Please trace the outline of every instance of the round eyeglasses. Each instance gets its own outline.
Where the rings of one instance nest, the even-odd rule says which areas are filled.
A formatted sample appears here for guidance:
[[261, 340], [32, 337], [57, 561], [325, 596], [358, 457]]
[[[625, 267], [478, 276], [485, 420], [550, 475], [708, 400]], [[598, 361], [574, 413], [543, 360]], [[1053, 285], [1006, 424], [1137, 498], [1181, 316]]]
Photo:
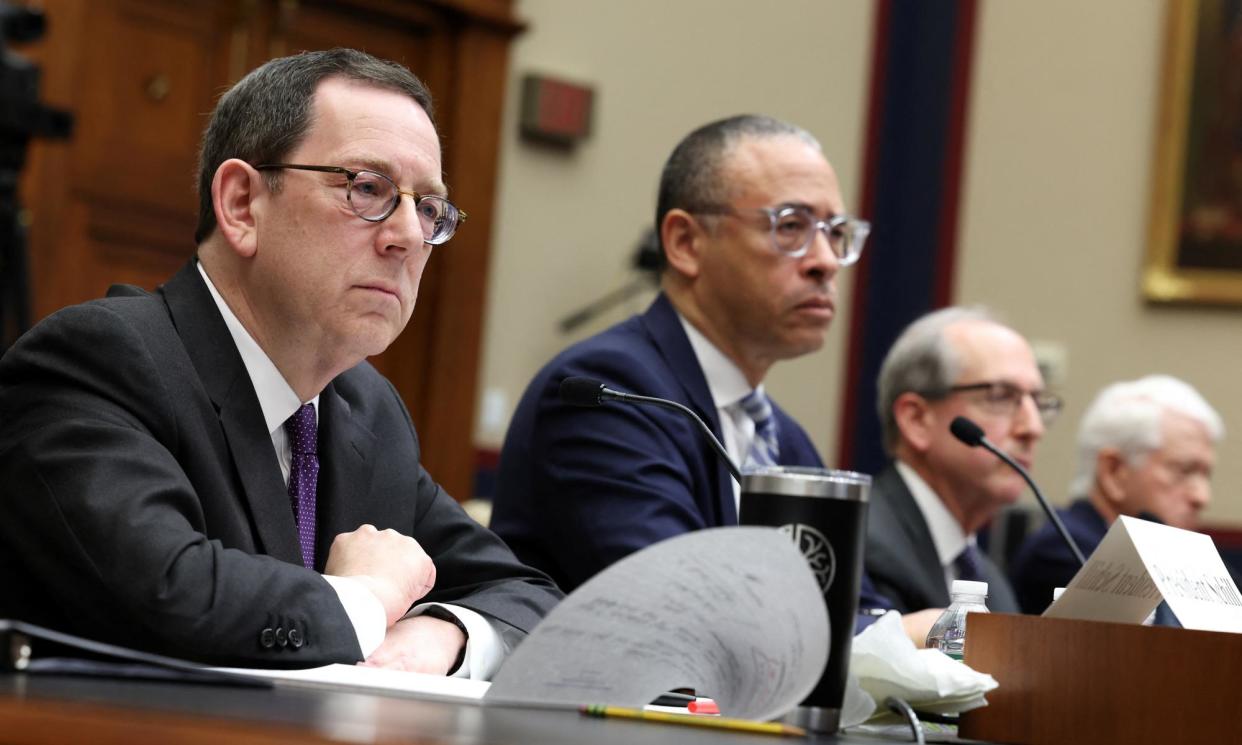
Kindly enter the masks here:
[[702, 214], [723, 214], [741, 217], [745, 213], [762, 214], [768, 218], [772, 244], [777, 251], [793, 258], [800, 258], [807, 253], [817, 231], [822, 231], [827, 238], [830, 247], [841, 266], [849, 266], [856, 262], [861, 256], [865, 242], [872, 228], [868, 221], [849, 215], [834, 215], [825, 220], [818, 219], [811, 210], [804, 206], [788, 206], [773, 208], [740, 209], [726, 206], [690, 210]]
[[254, 166], [258, 171], [288, 169], [340, 174], [346, 176], [345, 193], [346, 199], [352, 210], [359, 217], [370, 222], [381, 222], [390, 217], [400, 204], [402, 194], [413, 198], [422, 228], [424, 242], [431, 245], [440, 245], [448, 241], [454, 234], [458, 226], [467, 220], [467, 215], [446, 198], [436, 195], [424, 195], [400, 189], [393, 180], [384, 174], [369, 170], [352, 170], [341, 167], [277, 163]]

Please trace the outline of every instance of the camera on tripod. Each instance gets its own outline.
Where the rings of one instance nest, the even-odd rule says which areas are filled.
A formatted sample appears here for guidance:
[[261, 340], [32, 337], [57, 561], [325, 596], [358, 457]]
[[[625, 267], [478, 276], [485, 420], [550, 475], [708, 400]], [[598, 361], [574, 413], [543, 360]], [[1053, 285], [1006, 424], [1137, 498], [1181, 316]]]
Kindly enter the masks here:
[[16, 5], [0, 0], [0, 352], [4, 351], [30, 324], [28, 264], [24, 225], [17, 196], [17, 190], [20, 172], [25, 163], [28, 143], [31, 138], [65, 139], [70, 136], [74, 122], [70, 113], [40, 104], [38, 95], [40, 71], [37, 66], [7, 49], [8, 44], [36, 41], [43, 36], [46, 26], [45, 16], [41, 11]]

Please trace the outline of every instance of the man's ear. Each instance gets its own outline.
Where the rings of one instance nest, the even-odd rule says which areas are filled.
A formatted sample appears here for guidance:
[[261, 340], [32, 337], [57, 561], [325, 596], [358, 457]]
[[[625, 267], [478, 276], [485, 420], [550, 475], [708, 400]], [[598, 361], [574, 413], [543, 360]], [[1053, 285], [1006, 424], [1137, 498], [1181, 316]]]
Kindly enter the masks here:
[[925, 452], [930, 446], [936, 436], [935, 427], [937, 418], [928, 401], [921, 395], [908, 391], [898, 396], [893, 405], [894, 417], [902, 439], [916, 452]]
[[230, 159], [223, 162], [217, 169], [212, 181], [212, 201], [219, 231], [229, 246], [240, 256], [248, 258], [253, 256], [257, 250], [256, 202], [268, 193], [261, 174], [250, 165], [239, 159]]
[[665, 216], [661, 224], [661, 239], [666, 259], [671, 269], [688, 279], [692, 279], [698, 276], [701, 267], [702, 255], [707, 237], [706, 229], [694, 216], [682, 209], [671, 209]]
[[1096, 459], [1095, 477], [1098, 488], [1103, 497], [1119, 511], [1126, 497], [1126, 482], [1131, 471], [1131, 467], [1124, 455], [1115, 448], [1102, 448], [1097, 452]]

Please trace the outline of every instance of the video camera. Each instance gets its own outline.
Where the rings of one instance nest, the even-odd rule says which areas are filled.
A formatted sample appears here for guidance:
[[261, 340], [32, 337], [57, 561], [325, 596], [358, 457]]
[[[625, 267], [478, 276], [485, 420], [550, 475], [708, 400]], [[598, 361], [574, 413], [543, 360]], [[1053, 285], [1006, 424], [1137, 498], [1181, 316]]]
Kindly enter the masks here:
[[25, 163], [28, 142], [32, 137], [62, 139], [70, 137], [73, 123], [72, 114], [40, 104], [38, 94], [40, 71], [37, 66], [7, 49], [9, 43], [32, 42], [42, 37], [47, 26], [42, 11], [19, 6], [0, 0], [0, 354], [30, 325], [27, 255], [24, 225], [17, 196], [19, 174]]

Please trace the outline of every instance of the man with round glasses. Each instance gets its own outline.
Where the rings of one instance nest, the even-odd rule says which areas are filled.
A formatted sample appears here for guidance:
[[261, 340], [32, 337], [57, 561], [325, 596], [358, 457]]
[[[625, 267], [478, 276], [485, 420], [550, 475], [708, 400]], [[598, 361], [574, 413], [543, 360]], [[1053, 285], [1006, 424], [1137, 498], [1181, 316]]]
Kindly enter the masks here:
[[865, 564], [877, 587], [904, 612], [943, 607], [949, 602], [949, 588], [954, 578], [989, 582], [988, 608], [998, 612], [1018, 612], [1013, 592], [1003, 573], [976, 546], [975, 535], [1002, 507], [1016, 502], [1026, 487], [1021, 476], [986, 449], [968, 447], [951, 435], [948, 424], [959, 415], [978, 423], [990, 441], [1028, 469], [1033, 466], [1037, 442], [1060, 410], [1061, 400], [1047, 391], [1030, 346], [1024, 338], [980, 308], [948, 307], [921, 317], [903, 331], [886, 356], [879, 375], [878, 406], [886, 448], [893, 461], [873, 482]]
[[[549, 573], [566, 591], [574, 588], [608, 565], [659, 540], [697, 529], [737, 524], [738, 486], [692, 423], [665, 409], [614, 407], [582, 410], [560, 400], [557, 388], [567, 376], [588, 376], [620, 390], [674, 400], [693, 409], [712, 429], [738, 464], [823, 465], [806, 432], [764, 394], [763, 381], [772, 365], [819, 349], [835, 312], [837, 272], [859, 258], [870, 226], [847, 214], [836, 176], [817, 142], [807, 131], [769, 117], [746, 115], [710, 123], [683, 138], [665, 164], [660, 184], [655, 223], [665, 259], [660, 294], [647, 311], [564, 351], [535, 376], [517, 408], [502, 451], [492, 525], [524, 561]], [[888, 607], [866, 587], [863, 607]]]
[[153, 295], [131, 287], [113, 288], [106, 299], [66, 309], [39, 323], [0, 362], [0, 614], [115, 644], [217, 664], [300, 668], [340, 661], [487, 679], [510, 649], [561, 596], [549, 579], [522, 565], [499, 539], [473, 522], [420, 466], [417, 435], [395, 389], [364, 360], [385, 350], [410, 320], [426, 261], [467, 217], [447, 199], [430, 95], [408, 69], [352, 50], [339, 49], [271, 60], [224, 93], [204, 134], [199, 175], [200, 212], [196, 256]]

